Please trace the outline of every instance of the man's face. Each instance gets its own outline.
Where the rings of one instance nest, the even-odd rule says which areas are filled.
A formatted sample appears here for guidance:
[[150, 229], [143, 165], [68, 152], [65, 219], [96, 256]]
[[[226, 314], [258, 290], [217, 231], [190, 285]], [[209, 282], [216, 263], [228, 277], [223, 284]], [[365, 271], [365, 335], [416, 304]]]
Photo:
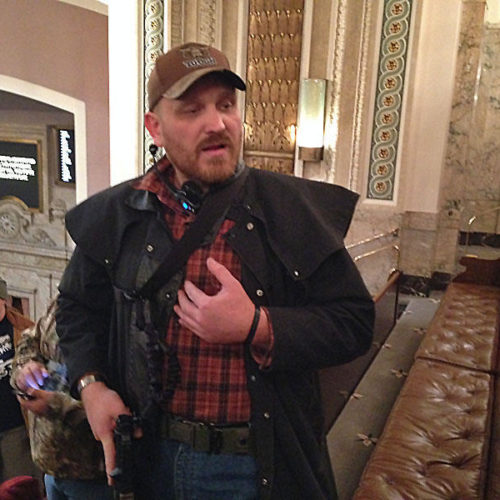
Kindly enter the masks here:
[[228, 85], [218, 75], [209, 75], [195, 82], [179, 99], [172, 100], [164, 98], [160, 100], [153, 113], [146, 114], [146, 125], [157, 145], [164, 147], [168, 157], [174, 166], [179, 183], [192, 179], [208, 184], [224, 181], [233, 174], [239, 158], [242, 130], [241, 118], [237, 104], [235, 89]]

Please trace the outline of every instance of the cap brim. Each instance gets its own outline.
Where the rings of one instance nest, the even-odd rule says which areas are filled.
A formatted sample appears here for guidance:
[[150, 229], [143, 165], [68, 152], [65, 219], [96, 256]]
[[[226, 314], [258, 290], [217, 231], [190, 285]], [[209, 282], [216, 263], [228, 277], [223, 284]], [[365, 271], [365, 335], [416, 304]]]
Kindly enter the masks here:
[[235, 73], [227, 69], [210, 67], [211, 68], [205, 68], [193, 71], [187, 75], [180, 79], [165, 92], [161, 95], [166, 98], [171, 99], [177, 99], [192, 85], [199, 79], [204, 76], [211, 73], [216, 73], [220, 74], [234, 87], [245, 92], [246, 86], [243, 80]]

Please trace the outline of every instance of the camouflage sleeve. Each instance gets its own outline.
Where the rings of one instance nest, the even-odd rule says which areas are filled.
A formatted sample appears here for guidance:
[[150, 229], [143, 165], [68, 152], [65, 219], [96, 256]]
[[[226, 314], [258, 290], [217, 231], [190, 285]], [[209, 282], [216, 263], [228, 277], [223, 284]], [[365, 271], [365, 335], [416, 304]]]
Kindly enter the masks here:
[[55, 326], [55, 319], [56, 299], [54, 299], [47, 310], [46, 314], [39, 319], [34, 326], [23, 331], [17, 347], [12, 367], [11, 380], [11, 386], [16, 387], [15, 381], [18, 373], [27, 362], [32, 361], [41, 362], [51, 374], [54, 367], [63, 368], [60, 373], [55, 373], [50, 390], [55, 391], [50, 401], [48, 414], [44, 417], [54, 420], [66, 421], [71, 424], [78, 424], [85, 419], [85, 413], [82, 404], [69, 395], [69, 388], [62, 356], [58, 344], [58, 338]]
[[34, 326], [30, 327], [22, 332], [20, 339], [15, 348], [15, 355], [12, 364], [11, 377], [10, 382], [12, 387], [17, 388], [15, 381], [19, 372], [26, 363], [32, 360], [37, 361], [45, 365], [45, 361], [40, 351], [40, 324], [38, 321]]
[[61, 421], [70, 427], [74, 427], [78, 425], [87, 418], [82, 403], [74, 399], [67, 393], [59, 391], [54, 393], [54, 395], [50, 401], [48, 415], [47, 413], [46, 418], [56, 420], [56, 419]]

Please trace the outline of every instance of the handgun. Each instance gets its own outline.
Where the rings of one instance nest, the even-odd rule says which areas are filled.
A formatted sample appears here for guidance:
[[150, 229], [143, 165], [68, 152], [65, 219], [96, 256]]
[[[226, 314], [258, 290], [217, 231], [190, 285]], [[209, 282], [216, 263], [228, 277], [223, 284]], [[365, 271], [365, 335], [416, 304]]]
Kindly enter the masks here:
[[114, 487], [114, 496], [116, 500], [135, 500], [133, 479], [134, 473], [134, 459], [132, 445], [133, 436], [136, 420], [134, 416], [126, 414], [118, 415], [114, 432], [114, 440], [116, 455], [115, 469], [110, 474], [113, 479]]

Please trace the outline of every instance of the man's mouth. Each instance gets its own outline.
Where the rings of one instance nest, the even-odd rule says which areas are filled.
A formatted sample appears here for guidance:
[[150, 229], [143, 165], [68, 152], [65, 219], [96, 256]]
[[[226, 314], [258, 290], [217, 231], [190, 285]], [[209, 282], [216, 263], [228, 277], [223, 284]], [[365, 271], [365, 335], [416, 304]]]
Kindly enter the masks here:
[[216, 143], [210, 144], [206, 144], [201, 148], [201, 152], [212, 156], [217, 156], [224, 153], [224, 152], [228, 151], [228, 149], [229, 145], [223, 142], [218, 142]]
[[210, 153], [222, 151], [226, 149], [227, 149], [227, 144], [223, 143], [216, 143], [214, 144], [206, 145], [201, 148], [201, 151]]

